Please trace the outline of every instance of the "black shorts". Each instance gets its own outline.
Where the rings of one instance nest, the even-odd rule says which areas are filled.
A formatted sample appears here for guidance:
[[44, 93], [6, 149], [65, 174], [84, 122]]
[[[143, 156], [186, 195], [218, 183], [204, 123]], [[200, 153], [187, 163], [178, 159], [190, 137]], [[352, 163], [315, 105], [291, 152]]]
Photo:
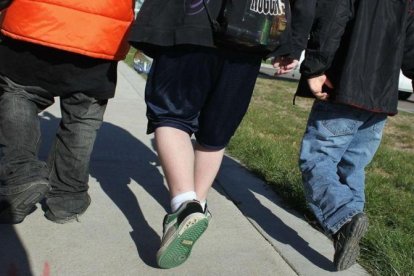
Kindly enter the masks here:
[[212, 149], [222, 149], [227, 145], [240, 123], [247, 110], [259, 71], [261, 62], [261, 57], [211, 48], [199, 47], [189, 47], [183, 48], [173, 47], [164, 50], [155, 57], [148, 77], [145, 94], [147, 107], [148, 129], [147, 133], [152, 133], [157, 127], [166, 126], [183, 130], [191, 135], [194, 133], [199, 144]]

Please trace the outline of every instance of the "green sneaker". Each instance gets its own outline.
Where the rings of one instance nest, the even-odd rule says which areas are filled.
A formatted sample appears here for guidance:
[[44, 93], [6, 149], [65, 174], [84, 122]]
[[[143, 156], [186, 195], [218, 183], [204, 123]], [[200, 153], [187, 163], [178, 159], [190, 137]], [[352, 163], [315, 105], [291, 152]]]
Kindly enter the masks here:
[[157, 253], [157, 262], [160, 268], [172, 268], [180, 265], [187, 260], [195, 243], [208, 227], [208, 220], [204, 213], [202, 208], [198, 201], [193, 200], [183, 203], [175, 213], [166, 215], [163, 224], [163, 236], [160, 248]]

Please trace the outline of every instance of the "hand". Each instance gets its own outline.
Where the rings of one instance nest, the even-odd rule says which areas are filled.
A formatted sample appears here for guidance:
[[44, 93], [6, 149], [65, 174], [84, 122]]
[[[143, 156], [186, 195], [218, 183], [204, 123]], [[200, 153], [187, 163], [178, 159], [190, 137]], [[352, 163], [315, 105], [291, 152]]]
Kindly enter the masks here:
[[308, 84], [312, 92], [317, 99], [324, 101], [328, 100], [329, 96], [329, 94], [328, 93], [323, 91], [323, 85], [325, 85], [330, 88], [332, 89], [334, 88], [331, 82], [326, 76], [325, 74], [320, 76], [308, 79]]
[[298, 66], [299, 62], [297, 59], [295, 59], [287, 57], [280, 57], [273, 59], [272, 63], [274, 68], [276, 69], [276, 71], [275, 75], [279, 75], [288, 73]]

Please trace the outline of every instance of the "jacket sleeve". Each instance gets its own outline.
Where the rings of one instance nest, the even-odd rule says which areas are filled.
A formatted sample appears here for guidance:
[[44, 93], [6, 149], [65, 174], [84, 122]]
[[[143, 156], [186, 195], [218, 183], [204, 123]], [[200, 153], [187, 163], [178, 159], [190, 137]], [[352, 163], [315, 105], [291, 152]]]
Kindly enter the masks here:
[[411, 2], [410, 5], [407, 23], [406, 36], [404, 48], [404, 53], [402, 67], [403, 74], [414, 81], [414, 2]]
[[292, 31], [291, 46], [292, 48], [290, 56], [295, 59], [299, 60], [302, 52], [306, 48], [308, 41], [309, 35], [311, 30], [313, 21], [315, 16], [316, 0], [297, 0], [291, 1], [292, 19]]
[[11, 4], [12, 0], [0, 0], [0, 11], [6, 8]]
[[317, 3], [315, 18], [312, 31], [311, 32], [304, 61], [301, 66], [301, 74], [307, 78], [322, 75], [326, 70], [330, 68], [332, 61], [339, 46], [347, 25], [353, 15], [354, 6], [355, 0], [319, 0]]
[[280, 43], [278, 47], [273, 51], [267, 54], [264, 58], [265, 59], [269, 58], [273, 58], [281, 56], [286, 56], [290, 54], [292, 49], [291, 44], [292, 27], [291, 24], [292, 20], [291, 15], [291, 10], [290, 1], [288, 0], [283, 0], [283, 1], [286, 6], [286, 17], [287, 21], [285, 30], [280, 37]]

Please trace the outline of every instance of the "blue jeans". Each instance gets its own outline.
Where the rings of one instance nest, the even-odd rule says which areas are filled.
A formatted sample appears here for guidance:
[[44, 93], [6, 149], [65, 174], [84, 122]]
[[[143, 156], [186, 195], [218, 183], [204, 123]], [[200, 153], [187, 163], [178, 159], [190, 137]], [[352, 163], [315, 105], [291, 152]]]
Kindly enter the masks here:
[[334, 234], [357, 213], [363, 212], [365, 203], [365, 168], [371, 161], [380, 144], [387, 116], [386, 114], [376, 113], [355, 108], [351, 106], [319, 101], [315, 101], [310, 114], [301, 147], [299, 162], [306, 198], [311, 209], [327, 233]]
[[88, 96], [82, 93], [74, 93], [60, 98], [62, 118], [56, 134], [56, 138], [49, 156], [47, 164], [39, 159], [37, 155], [41, 137], [38, 113], [54, 103], [54, 94], [36, 86], [23, 86], [15, 83], [6, 77], [0, 75], [0, 185], [4, 187], [23, 184], [40, 179], [48, 179], [52, 189], [49, 196], [84, 194], [88, 188], [89, 167], [90, 157], [97, 132], [103, 122], [103, 116], [108, 100], [99, 100]]

